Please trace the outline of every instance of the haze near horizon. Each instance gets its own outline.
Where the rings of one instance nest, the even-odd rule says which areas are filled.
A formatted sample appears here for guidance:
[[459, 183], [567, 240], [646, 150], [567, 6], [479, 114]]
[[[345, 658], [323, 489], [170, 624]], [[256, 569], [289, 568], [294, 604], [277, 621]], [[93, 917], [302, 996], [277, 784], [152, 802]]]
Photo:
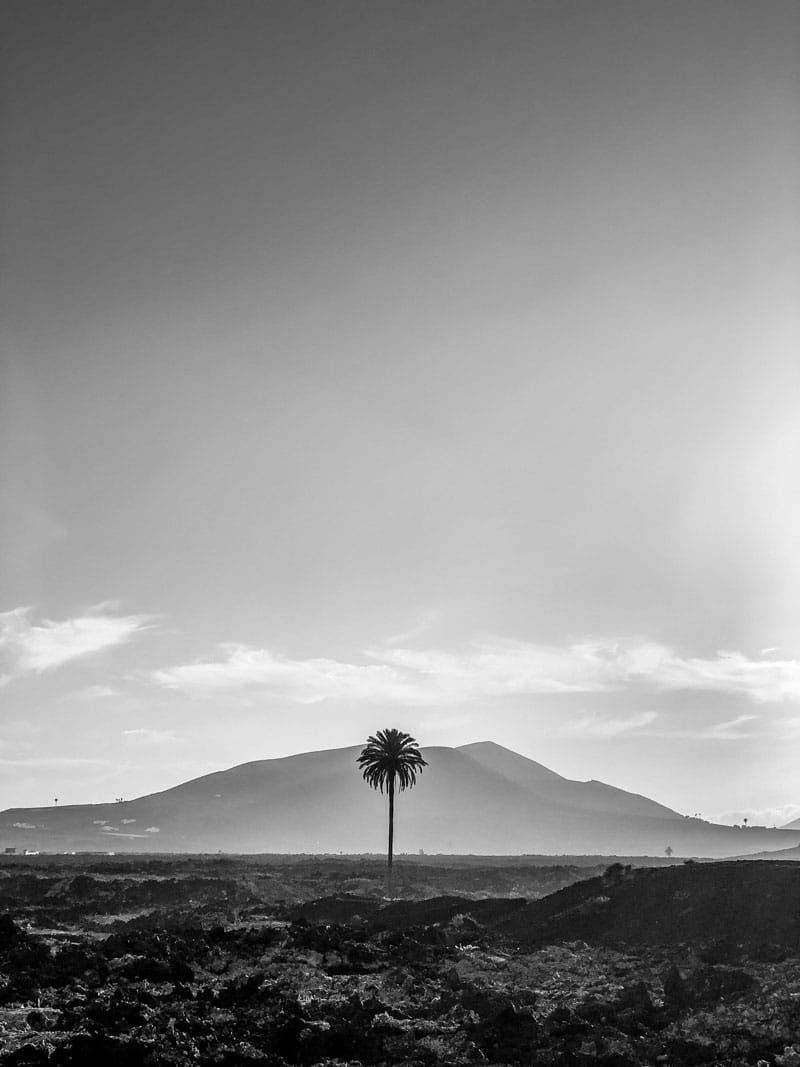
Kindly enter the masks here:
[[3, 6], [2, 377], [0, 384], [0, 768], [0, 807], [105, 801], [142, 795], [247, 760], [357, 744], [381, 726], [399, 725], [428, 747], [492, 739], [573, 779], [601, 779], [690, 815], [778, 824], [800, 815], [795, 768], [799, 735], [800, 467], [800, 195], [800, 8], [788, 2], [564, 2], [310, 3], [11, 0]]

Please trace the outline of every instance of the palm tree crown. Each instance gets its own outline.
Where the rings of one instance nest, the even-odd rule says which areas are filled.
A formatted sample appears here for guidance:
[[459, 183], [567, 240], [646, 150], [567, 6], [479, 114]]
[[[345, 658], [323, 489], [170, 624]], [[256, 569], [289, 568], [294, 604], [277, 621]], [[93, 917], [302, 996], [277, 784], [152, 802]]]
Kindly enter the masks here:
[[389, 805], [388, 867], [391, 875], [393, 857], [394, 805], [395, 785], [401, 791], [414, 786], [418, 772], [428, 765], [421, 755], [417, 742], [410, 734], [390, 727], [369, 737], [365, 746], [357, 758], [364, 780], [373, 788], [388, 793]]
[[415, 785], [417, 772], [427, 765], [421, 754], [416, 741], [410, 734], [391, 728], [368, 737], [366, 745], [358, 757], [357, 762], [361, 766], [363, 777], [371, 787], [384, 791], [384, 787], [388, 788], [393, 779], [402, 791]]

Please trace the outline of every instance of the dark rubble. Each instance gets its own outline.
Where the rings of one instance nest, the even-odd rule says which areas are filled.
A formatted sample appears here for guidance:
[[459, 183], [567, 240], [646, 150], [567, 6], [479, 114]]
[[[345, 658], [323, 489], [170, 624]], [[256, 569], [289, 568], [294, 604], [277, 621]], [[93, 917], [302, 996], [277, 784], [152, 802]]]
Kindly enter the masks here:
[[[324, 1065], [597, 1064], [619, 1067], [643, 1064], [800, 1065], [800, 951], [787, 932], [795, 918], [771, 916], [768, 932], [783, 930], [783, 943], [763, 939], [765, 921], [756, 915], [739, 927], [740, 938], [698, 937], [694, 925], [708, 910], [716, 873], [721, 908], [740, 880], [752, 889], [752, 873], [724, 864], [708, 865], [700, 881], [690, 866], [654, 871], [617, 870], [573, 885], [536, 903], [517, 895], [458, 894], [458, 876], [440, 879], [448, 893], [425, 896], [426, 871], [418, 872], [417, 899], [384, 901], [380, 867], [358, 868], [358, 886], [345, 885], [354, 869], [309, 863], [278, 869], [244, 863], [165, 861], [159, 870], [97, 865], [96, 870], [2, 867], [0, 886], [0, 1065], [131, 1065]], [[670, 915], [669, 937], [620, 937], [617, 928], [627, 908], [637, 908], [634, 935], [649, 908]], [[766, 864], [760, 876], [765, 899], [788, 902], [787, 875], [778, 864]], [[582, 936], [564, 937], [566, 913], [577, 915]]]

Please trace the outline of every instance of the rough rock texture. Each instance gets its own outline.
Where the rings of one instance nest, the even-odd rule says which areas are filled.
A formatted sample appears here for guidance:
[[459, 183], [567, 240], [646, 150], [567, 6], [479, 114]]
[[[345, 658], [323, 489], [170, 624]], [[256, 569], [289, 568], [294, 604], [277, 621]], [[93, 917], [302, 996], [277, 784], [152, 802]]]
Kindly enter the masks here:
[[[541, 901], [543, 918], [524, 924], [536, 907], [518, 898], [478, 899], [455, 895], [386, 902], [376, 893], [323, 893], [312, 899], [314, 876], [301, 864], [291, 876], [251, 865], [221, 864], [199, 861], [161, 870], [165, 894], [155, 892], [153, 871], [107, 870], [57, 872], [59, 888], [41, 894], [37, 873], [25, 872], [30, 897], [21, 894], [20, 868], [4, 867], [20, 908], [0, 916], [0, 1064], [153, 1067], [157, 1065], [323, 1065], [598, 1064], [611, 1065], [770, 1064], [800, 1067], [800, 960], [791, 944], [761, 939], [766, 928], [757, 916], [723, 940], [712, 923], [706, 937], [680, 938], [707, 910], [716, 886], [718, 908], [736, 912], [737, 876], [725, 865], [709, 865], [699, 881], [691, 868], [677, 884], [670, 869], [638, 875], [621, 869]], [[786, 911], [771, 917], [769, 932], [791, 931], [797, 905], [785, 894], [781, 865], [764, 865], [761, 876], [762, 895]], [[640, 915], [676, 898], [681, 902], [660, 942]], [[545, 939], [545, 919], [565, 930], [564, 899], [587, 936]], [[637, 912], [624, 926], [618, 896]], [[123, 902], [135, 915], [106, 910], [112, 902]], [[70, 918], [54, 917], [62, 896]]]

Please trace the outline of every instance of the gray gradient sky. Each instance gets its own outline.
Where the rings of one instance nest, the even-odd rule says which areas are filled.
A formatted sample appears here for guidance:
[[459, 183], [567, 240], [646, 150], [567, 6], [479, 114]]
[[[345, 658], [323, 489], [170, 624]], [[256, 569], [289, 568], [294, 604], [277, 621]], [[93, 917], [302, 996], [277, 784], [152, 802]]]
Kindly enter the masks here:
[[398, 724], [429, 744], [494, 738], [572, 777], [599, 777], [687, 812], [782, 821], [800, 813], [796, 768], [800, 741], [800, 6], [793, 2], [469, 2], [6, 1], [2, 9], [2, 217], [3, 351], [0, 438], [2, 529], [0, 806], [129, 797], [243, 760], [356, 742], [379, 726]]

